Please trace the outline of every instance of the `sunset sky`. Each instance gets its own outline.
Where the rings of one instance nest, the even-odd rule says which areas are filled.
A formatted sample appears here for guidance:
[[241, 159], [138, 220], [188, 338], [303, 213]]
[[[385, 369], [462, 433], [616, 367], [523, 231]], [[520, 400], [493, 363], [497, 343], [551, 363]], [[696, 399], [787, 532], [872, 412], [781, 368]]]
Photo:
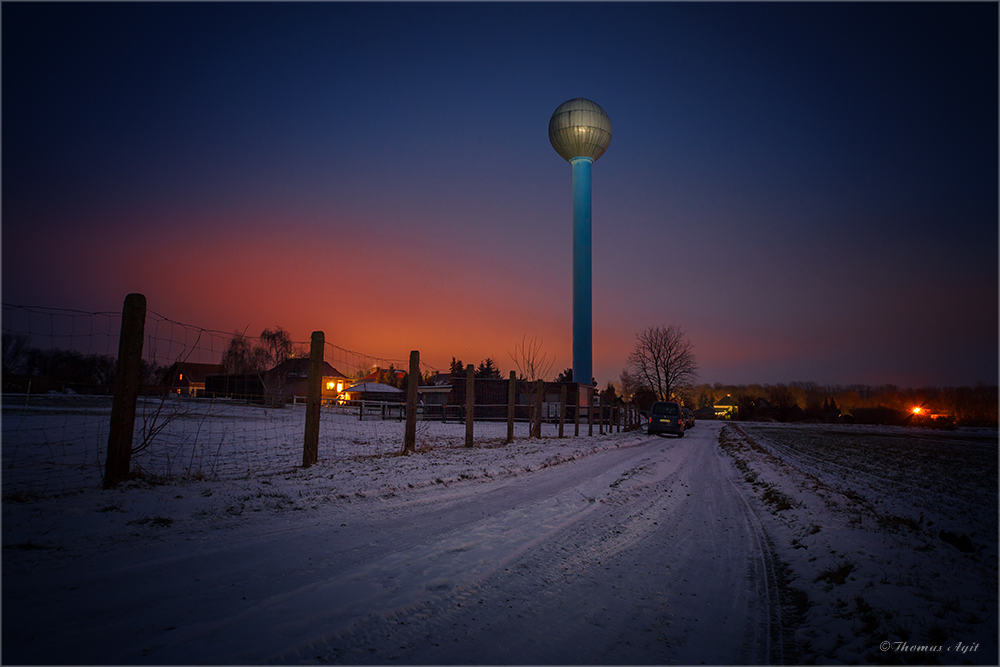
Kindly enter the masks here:
[[576, 96], [603, 106], [614, 125], [610, 148], [593, 166], [594, 373], [600, 386], [619, 377], [638, 332], [651, 325], [682, 327], [693, 344], [703, 382], [938, 385], [996, 384], [998, 372], [998, 5], [994, 3], [563, 4], [115, 3], [101, 5], [40, 3], [2, 4], [2, 298], [6, 303], [114, 312], [129, 292], [145, 293], [151, 310], [179, 322], [225, 332], [283, 326], [300, 342], [322, 329], [328, 342], [374, 356], [402, 359], [417, 348], [426, 364], [446, 371], [453, 355], [470, 364], [491, 356], [506, 374], [515, 343], [537, 336], [555, 361], [552, 376], [571, 364], [571, 168], [550, 146], [546, 126], [555, 107]]

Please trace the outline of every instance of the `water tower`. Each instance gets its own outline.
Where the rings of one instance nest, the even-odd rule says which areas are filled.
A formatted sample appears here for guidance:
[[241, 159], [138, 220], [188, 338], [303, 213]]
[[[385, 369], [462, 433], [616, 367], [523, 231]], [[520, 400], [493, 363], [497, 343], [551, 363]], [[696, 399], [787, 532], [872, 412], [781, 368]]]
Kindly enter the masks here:
[[572, 164], [573, 202], [573, 381], [589, 385], [593, 378], [592, 355], [592, 265], [591, 166], [608, 148], [612, 134], [610, 118], [598, 104], [584, 98], [575, 98], [564, 103], [557, 108], [550, 119], [548, 132], [551, 143], [556, 152]]

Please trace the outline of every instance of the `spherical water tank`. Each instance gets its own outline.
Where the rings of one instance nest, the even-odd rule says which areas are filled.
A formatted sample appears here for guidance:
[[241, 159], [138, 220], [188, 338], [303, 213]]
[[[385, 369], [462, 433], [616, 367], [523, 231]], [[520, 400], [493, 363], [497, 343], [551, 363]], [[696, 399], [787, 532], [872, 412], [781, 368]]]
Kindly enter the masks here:
[[612, 134], [612, 128], [609, 116], [597, 103], [583, 98], [575, 98], [560, 105], [552, 115], [549, 125], [549, 139], [558, 154], [568, 161], [578, 157], [587, 157], [593, 160], [598, 159], [609, 146]]

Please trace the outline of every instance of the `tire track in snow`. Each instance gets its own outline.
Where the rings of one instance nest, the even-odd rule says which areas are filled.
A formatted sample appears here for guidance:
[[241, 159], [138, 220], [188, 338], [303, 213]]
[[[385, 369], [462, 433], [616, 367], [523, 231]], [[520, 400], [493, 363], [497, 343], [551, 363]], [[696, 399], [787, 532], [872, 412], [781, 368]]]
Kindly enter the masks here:
[[[756, 636], [748, 636], [747, 643], [753, 646], [763, 639], [765, 648], [764, 655], [770, 664], [784, 664], [784, 635], [782, 626], [781, 597], [778, 574], [775, 563], [777, 559], [769, 537], [762, 521], [757, 513], [730, 474], [726, 474], [725, 478], [740, 501], [739, 506], [742, 512], [753, 547], [752, 558], [767, 607], [767, 623], [763, 638]], [[715, 446], [714, 451], [720, 459], [723, 455], [719, 448]]]
[[270, 658], [272, 662], [377, 663], [570, 663], [733, 662], [756, 663], [781, 660], [780, 609], [772, 555], [759, 522], [721, 466], [715, 440], [719, 429], [704, 429], [702, 438], [650, 439], [633, 456], [615, 457], [616, 464], [562, 490], [591, 509], [513, 553], [488, 575], [465, 583], [446, 578], [431, 583], [411, 606], [370, 613], [349, 627]]
[[[366, 647], [398, 645], [411, 647], [418, 642], [426, 644], [427, 637], [449, 627], [450, 620], [464, 614], [464, 603], [481, 589], [481, 583], [495, 573], [517, 571], [526, 556], [577, 524], [608, 502], [624, 481], [638, 474], [642, 468], [631, 463], [635, 458], [649, 456], [636, 448], [624, 448], [599, 461], [581, 461], [568, 486], [563, 475], [565, 466], [558, 473], [558, 485], [547, 486], [541, 472], [511, 484], [497, 485], [504, 493], [486, 492], [491, 497], [506, 494], [513, 498], [530, 491], [529, 502], [507, 501], [514, 506], [499, 512], [491, 519], [457, 527], [448, 533], [448, 539], [457, 540], [458, 549], [443, 549], [447, 553], [471, 552], [488, 544], [497, 556], [476, 572], [440, 557], [441, 543], [435, 543], [425, 555], [426, 561], [442, 560], [433, 573], [428, 567], [422, 571], [422, 579], [428, 579], [411, 603], [374, 610], [350, 624], [292, 650], [272, 656], [268, 661], [279, 663], [295, 660], [318, 660], [340, 662], [383, 661], [390, 658], [381, 653], [368, 655]], [[381, 563], [372, 571], [354, 576], [380, 579], [396, 568], [407, 569], [412, 565], [407, 557], [396, 557]], [[419, 508], [424, 513], [437, 514], [436, 501], [429, 500]], [[473, 552], [466, 560], [486, 562]], [[451, 571], [452, 576], [430, 576]], [[412, 656], [407, 656], [406, 662], [413, 662]], [[615, 472], [629, 466], [623, 473]]]

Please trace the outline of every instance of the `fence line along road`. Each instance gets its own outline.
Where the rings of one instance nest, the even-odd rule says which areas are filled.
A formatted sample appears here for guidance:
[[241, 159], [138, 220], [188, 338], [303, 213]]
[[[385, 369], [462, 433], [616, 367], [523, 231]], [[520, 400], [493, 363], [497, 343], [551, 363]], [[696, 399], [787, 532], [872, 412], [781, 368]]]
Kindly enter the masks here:
[[[111, 488], [129, 477], [235, 479], [277, 472], [325, 460], [413, 451], [425, 446], [498, 445], [525, 437], [564, 438], [568, 421], [579, 436], [581, 420], [590, 435], [638, 425], [637, 413], [629, 407], [593, 405], [593, 389], [582, 385], [541, 385], [541, 391], [515, 379], [485, 380], [469, 377], [453, 379], [462, 401], [448, 404], [421, 403], [415, 390], [408, 401], [345, 400], [321, 382], [335, 384], [328, 372], [347, 382], [382, 364], [391, 369], [396, 362], [348, 351], [326, 342], [323, 332], [315, 332], [310, 346], [321, 353], [309, 377], [282, 377], [278, 400], [266, 401], [262, 394], [210, 393], [176, 370], [219, 364], [234, 336], [175, 322], [146, 309], [142, 295], [129, 295], [122, 313], [88, 312], [3, 305], [4, 389], [2, 396], [3, 487], [6, 496], [63, 494], [103, 484]], [[480, 385], [502, 384], [507, 403], [474, 401]], [[103, 369], [103, 375], [66, 375], [54, 361], [68, 357], [81, 369]], [[309, 418], [307, 385], [321, 388], [313, 417]], [[412, 351], [409, 377], [420, 376], [419, 352]], [[131, 350], [131, 369], [123, 374], [120, 370], [123, 349]], [[159, 385], [149, 384], [155, 369], [162, 372]], [[112, 386], [115, 378], [131, 377]]]

